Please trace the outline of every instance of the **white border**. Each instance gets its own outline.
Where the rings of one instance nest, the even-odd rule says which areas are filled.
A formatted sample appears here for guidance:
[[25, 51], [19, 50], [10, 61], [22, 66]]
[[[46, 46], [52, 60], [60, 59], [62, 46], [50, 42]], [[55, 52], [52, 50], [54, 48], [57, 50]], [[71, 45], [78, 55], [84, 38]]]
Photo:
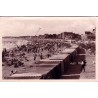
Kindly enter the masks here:
[[[97, 0], [0, 0], [0, 16], [38, 16], [98, 16], [98, 10], [97, 12], [98, 6]], [[52, 98], [52, 97], [61, 98], [65, 97], [72, 98], [93, 98], [98, 98], [98, 83], [96, 82], [57, 82], [41, 82], [35, 83], [37, 82], [24, 82], [13, 82], [1, 82], [0, 85], [0, 98], [34, 98], [32, 97], [39, 98], [47, 98], [45, 97]]]

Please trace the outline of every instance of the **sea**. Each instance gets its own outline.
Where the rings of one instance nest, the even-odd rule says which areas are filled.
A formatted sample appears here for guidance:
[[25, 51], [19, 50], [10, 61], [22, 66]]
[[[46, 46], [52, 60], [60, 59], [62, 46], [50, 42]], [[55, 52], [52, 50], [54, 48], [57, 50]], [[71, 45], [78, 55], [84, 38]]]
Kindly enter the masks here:
[[8, 37], [3, 37], [2, 40], [2, 49], [6, 48], [8, 50], [12, 49], [18, 46], [25, 45], [29, 42], [28, 41], [22, 38]]

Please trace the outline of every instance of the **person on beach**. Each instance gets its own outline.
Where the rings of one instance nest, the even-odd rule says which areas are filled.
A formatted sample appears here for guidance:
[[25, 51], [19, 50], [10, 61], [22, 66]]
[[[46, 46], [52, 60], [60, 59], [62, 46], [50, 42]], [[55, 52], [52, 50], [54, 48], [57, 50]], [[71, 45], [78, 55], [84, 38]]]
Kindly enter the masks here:
[[84, 73], [85, 72], [86, 60], [84, 60], [83, 62], [82, 60], [81, 69], [81, 73], [84, 69]]
[[11, 77], [12, 75], [17, 73], [17, 70], [13, 71], [15, 70], [11, 70], [10, 75]]
[[43, 59], [43, 56], [41, 52], [40, 57], [40, 59]]
[[37, 54], [35, 52], [34, 57], [34, 62], [36, 63]]
[[47, 55], [48, 58], [52, 56], [51, 55], [49, 52]]

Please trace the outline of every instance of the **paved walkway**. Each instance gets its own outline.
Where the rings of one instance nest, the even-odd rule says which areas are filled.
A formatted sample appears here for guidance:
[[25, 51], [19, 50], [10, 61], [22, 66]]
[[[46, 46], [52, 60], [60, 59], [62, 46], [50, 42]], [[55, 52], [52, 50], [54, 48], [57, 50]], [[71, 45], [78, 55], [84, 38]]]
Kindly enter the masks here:
[[80, 75], [80, 79], [95, 79], [95, 66], [94, 62], [95, 60], [95, 56], [91, 55], [91, 56], [87, 54], [86, 57], [87, 65], [85, 69], [85, 72], [82, 72]]
[[[68, 66], [68, 70], [62, 75], [61, 79], [94, 79], [95, 77], [95, 64], [92, 62], [95, 60], [95, 56], [91, 55], [88, 55], [88, 53], [86, 53], [86, 59], [87, 65], [85, 69], [87, 70], [85, 72], [81, 72], [80, 73], [81, 65], [77, 64], [79, 65], [75, 64], [71, 64]], [[75, 59], [82, 59], [78, 57], [78, 58]]]

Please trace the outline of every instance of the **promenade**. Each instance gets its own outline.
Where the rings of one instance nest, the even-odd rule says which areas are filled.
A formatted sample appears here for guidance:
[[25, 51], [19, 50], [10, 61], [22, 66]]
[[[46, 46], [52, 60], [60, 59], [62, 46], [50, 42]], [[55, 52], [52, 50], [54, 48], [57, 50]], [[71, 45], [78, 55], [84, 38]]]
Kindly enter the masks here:
[[[6, 79], [90, 79], [88, 78], [93, 79], [95, 75], [94, 69], [95, 71], [94, 67], [96, 67], [91, 65], [92, 60], [91, 61], [92, 57], [93, 56], [89, 57], [87, 53], [85, 53], [83, 49], [79, 49], [79, 47], [73, 45], [72, 47], [64, 49], [64, 50], [57, 54], [55, 54], [52, 56], [48, 58], [44, 59], [43, 59], [39, 61], [35, 64], [30, 65], [32, 66], [27, 66], [27, 67], [22, 69], [21, 71], [10, 76], [3, 77]], [[81, 66], [80, 62], [84, 59], [88, 60], [87, 61], [86, 72], [81, 72]], [[91, 62], [89, 62], [90, 60]]]
[[[81, 65], [79, 64], [70, 64], [70, 66], [68, 66], [68, 70], [61, 76], [61, 79], [95, 79], [95, 65], [94, 60], [95, 62], [95, 56], [91, 55], [87, 52], [86, 53], [86, 60], [87, 64], [85, 68], [85, 73], [83, 70], [81, 73], [80, 69], [81, 71]], [[81, 59], [81, 57], [78, 57], [79, 58]], [[77, 60], [77, 56], [76, 58]]]

